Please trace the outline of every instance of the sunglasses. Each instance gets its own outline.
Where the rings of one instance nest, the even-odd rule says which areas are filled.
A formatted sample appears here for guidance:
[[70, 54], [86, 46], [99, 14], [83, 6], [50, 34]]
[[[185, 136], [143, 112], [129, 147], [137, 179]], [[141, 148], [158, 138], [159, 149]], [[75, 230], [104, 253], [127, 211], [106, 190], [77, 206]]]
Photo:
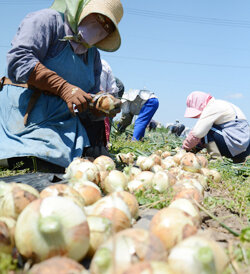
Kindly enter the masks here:
[[109, 34], [110, 34], [115, 31], [116, 28], [113, 22], [107, 17], [101, 14], [96, 14], [96, 19], [99, 24], [101, 24], [105, 31]]

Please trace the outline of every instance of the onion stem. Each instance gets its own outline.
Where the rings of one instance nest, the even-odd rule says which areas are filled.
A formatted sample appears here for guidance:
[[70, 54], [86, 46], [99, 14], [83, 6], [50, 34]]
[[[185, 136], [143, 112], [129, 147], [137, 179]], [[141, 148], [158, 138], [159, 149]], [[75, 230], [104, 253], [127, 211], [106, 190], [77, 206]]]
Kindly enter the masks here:
[[56, 217], [52, 216], [47, 216], [49, 217], [41, 217], [39, 221], [39, 229], [42, 233], [46, 234], [50, 234], [55, 233], [59, 231], [61, 227], [60, 222]]
[[234, 231], [226, 225], [223, 223], [215, 216], [202, 206], [196, 201], [193, 199], [192, 199], [197, 206], [202, 210], [210, 217], [215, 220], [224, 228], [229, 232], [235, 236], [238, 237], [240, 236], [240, 234]]

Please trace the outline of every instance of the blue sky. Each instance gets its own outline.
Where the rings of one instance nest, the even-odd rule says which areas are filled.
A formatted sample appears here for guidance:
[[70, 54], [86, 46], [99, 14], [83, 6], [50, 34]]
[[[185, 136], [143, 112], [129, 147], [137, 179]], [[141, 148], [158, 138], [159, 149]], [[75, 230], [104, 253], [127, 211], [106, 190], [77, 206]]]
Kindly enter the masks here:
[[[123, 81], [126, 90], [133, 88], [146, 88], [155, 92], [159, 99], [160, 105], [155, 115], [154, 119], [164, 124], [178, 120], [190, 127], [194, 126], [195, 120], [183, 118], [187, 94], [195, 90], [199, 90], [211, 93], [216, 98], [230, 101], [241, 108], [249, 121], [250, 115], [250, 21], [249, 15], [250, 5], [250, 0], [157, 0], [122, 0], [124, 8], [124, 16], [119, 26], [122, 39], [122, 46], [117, 52], [109, 53], [101, 51], [101, 56], [109, 62], [115, 75]], [[19, 24], [25, 15], [29, 12], [49, 7], [53, 1], [43, 0], [0, 0], [1, 15], [0, 20], [0, 75], [4, 75], [6, 71], [6, 54], [10, 46], [11, 41], [17, 30]]]

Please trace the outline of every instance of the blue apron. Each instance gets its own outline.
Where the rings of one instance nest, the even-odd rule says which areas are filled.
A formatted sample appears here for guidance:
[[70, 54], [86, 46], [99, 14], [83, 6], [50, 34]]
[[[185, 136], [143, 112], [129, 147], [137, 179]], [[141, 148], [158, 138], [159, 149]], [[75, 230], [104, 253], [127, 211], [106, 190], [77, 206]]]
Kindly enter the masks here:
[[[33, 109], [29, 115], [27, 126], [24, 126], [24, 117], [30, 97], [33, 92], [32, 90], [9, 85], [5, 85], [3, 89], [0, 93], [0, 159], [27, 156], [34, 156], [63, 167], [67, 167], [74, 157], [81, 157], [84, 147], [89, 146], [89, 142], [87, 134], [84, 127], [77, 116], [73, 118], [65, 102], [59, 96], [41, 94]], [[86, 65], [81, 58], [73, 52], [69, 44], [55, 57], [44, 61], [43, 64], [50, 69], [54, 71], [70, 83], [79, 87], [88, 93], [95, 83], [94, 70], [94, 49], [88, 50], [88, 61]]]

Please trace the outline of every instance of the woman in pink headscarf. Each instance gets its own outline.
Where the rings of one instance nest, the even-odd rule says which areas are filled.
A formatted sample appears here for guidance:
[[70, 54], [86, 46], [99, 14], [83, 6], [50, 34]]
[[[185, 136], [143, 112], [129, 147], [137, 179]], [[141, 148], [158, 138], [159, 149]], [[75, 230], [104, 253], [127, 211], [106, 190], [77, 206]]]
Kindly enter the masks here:
[[242, 162], [250, 153], [250, 132], [249, 125], [243, 112], [236, 106], [226, 101], [216, 99], [207, 93], [199, 91], [195, 91], [188, 95], [186, 104], [187, 106], [184, 117], [191, 118], [199, 118], [199, 119], [183, 143], [183, 148], [188, 151], [195, 147], [198, 143], [203, 143], [212, 156], [225, 156], [232, 159], [236, 162]]

